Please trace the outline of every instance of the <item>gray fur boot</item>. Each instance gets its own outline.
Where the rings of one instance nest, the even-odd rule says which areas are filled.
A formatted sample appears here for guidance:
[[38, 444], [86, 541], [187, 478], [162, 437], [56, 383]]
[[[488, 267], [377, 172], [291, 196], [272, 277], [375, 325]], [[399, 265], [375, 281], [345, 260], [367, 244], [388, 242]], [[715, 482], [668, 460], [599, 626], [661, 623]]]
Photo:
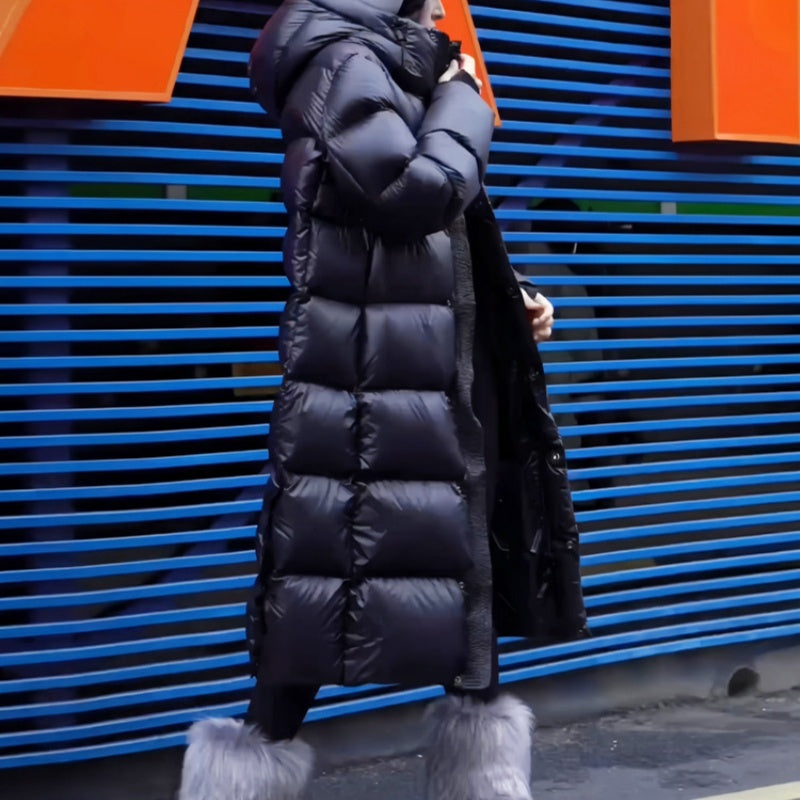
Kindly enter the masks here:
[[298, 740], [270, 742], [264, 738], [256, 727], [231, 718], [203, 720], [194, 724], [188, 732], [189, 745], [185, 754], [178, 800], [299, 800], [309, 781], [313, 765], [313, 751], [308, 745]]
[[503, 695], [488, 703], [468, 697], [449, 695], [431, 706], [425, 714], [429, 732], [426, 759], [426, 800], [530, 800], [531, 743], [534, 720], [530, 708], [514, 696]]

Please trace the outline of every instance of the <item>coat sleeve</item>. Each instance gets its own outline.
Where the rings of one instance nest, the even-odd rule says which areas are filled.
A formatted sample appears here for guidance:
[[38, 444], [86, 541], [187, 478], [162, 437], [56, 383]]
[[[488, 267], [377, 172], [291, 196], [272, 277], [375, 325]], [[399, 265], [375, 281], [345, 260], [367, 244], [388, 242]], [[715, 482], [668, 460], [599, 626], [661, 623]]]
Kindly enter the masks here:
[[437, 85], [419, 129], [412, 132], [398, 106], [407, 101], [381, 65], [367, 55], [358, 53], [350, 56], [339, 66], [330, 83], [320, 135], [332, 178], [345, 200], [356, 208], [368, 228], [380, 234], [413, 237], [443, 229], [460, 214], [479, 192], [485, 171], [494, 123], [493, 113], [469, 84], [459, 80]]

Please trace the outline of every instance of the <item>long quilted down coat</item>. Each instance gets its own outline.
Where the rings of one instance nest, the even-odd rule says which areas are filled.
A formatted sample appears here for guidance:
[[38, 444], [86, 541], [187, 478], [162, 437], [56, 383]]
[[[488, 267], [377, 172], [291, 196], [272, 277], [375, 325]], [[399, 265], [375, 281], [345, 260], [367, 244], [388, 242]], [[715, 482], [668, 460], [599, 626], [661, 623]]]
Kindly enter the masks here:
[[[551, 639], [575, 637], [586, 629], [578, 566], [578, 538], [565, 469], [563, 447], [547, 405], [541, 365], [519, 290], [482, 185], [494, 117], [469, 81], [436, 82], [448, 63], [448, 38], [396, 15], [401, 0], [285, 0], [266, 26], [253, 51], [249, 70], [255, 97], [281, 127], [286, 149], [281, 186], [289, 217], [284, 266], [293, 287], [281, 323], [280, 352], [285, 379], [272, 415], [270, 437], [272, 475], [258, 532], [259, 574], [249, 608], [249, 644], [260, 676], [271, 684], [435, 683], [476, 690], [489, 684], [494, 633]], [[478, 378], [491, 387], [497, 422], [491, 427], [498, 462], [487, 479], [484, 431], [473, 410], [473, 385]], [[476, 346], [488, 355], [474, 375]]]

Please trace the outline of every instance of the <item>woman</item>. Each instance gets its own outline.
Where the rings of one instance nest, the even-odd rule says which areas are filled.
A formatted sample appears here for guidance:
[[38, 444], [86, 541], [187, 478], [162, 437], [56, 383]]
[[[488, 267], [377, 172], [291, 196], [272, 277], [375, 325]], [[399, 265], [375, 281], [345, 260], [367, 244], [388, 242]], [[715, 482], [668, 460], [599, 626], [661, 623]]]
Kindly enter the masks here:
[[472, 60], [459, 54], [433, 24], [444, 13], [438, 0], [285, 0], [264, 29], [251, 55], [251, 80], [257, 100], [281, 126], [286, 147], [281, 187], [289, 216], [284, 265], [293, 289], [282, 320], [280, 349], [285, 381], [272, 415], [270, 439], [272, 476], [258, 533], [259, 575], [249, 610], [248, 637], [257, 680], [246, 722], [209, 719], [192, 727], [180, 800], [239, 800], [300, 797], [311, 772], [311, 750], [295, 737], [320, 684], [442, 684], [449, 693], [431, 709], [427, 773], [428, 798], [529, 799], [531, 712], [522, 702], [498, 691], [496, 635], [567, 639], [585, 632], [575, 526], [561, 441], [549, 411], [536, 343], [550, 336], [553, 306], [530, 285], [520, 290], [482, 186], [494, 116], [481, 98]]

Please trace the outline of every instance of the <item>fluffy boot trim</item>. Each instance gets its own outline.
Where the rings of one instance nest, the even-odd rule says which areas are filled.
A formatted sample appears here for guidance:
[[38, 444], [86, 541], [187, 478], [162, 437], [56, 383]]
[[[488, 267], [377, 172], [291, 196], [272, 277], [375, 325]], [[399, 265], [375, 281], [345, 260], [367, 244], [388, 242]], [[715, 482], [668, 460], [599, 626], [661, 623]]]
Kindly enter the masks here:
[[230, 718], [204, 720], [194, 724], [188, 732], [189, 745], [185, 754], [178, 800], [298, 800], [307, 786], [313, 766], [313, 750], [306, 744], [297, 740], [274, 742], [267, 741], [255, 727]]
[[530, 800], [531, 743], [534, 720], [530, 708], [521, 701], [509, 695], [503, 695], [488, 703], [471, 698], [449, 695], [429, 708], [426, 715], [429, 732], [426, 760], [426, 800]]

